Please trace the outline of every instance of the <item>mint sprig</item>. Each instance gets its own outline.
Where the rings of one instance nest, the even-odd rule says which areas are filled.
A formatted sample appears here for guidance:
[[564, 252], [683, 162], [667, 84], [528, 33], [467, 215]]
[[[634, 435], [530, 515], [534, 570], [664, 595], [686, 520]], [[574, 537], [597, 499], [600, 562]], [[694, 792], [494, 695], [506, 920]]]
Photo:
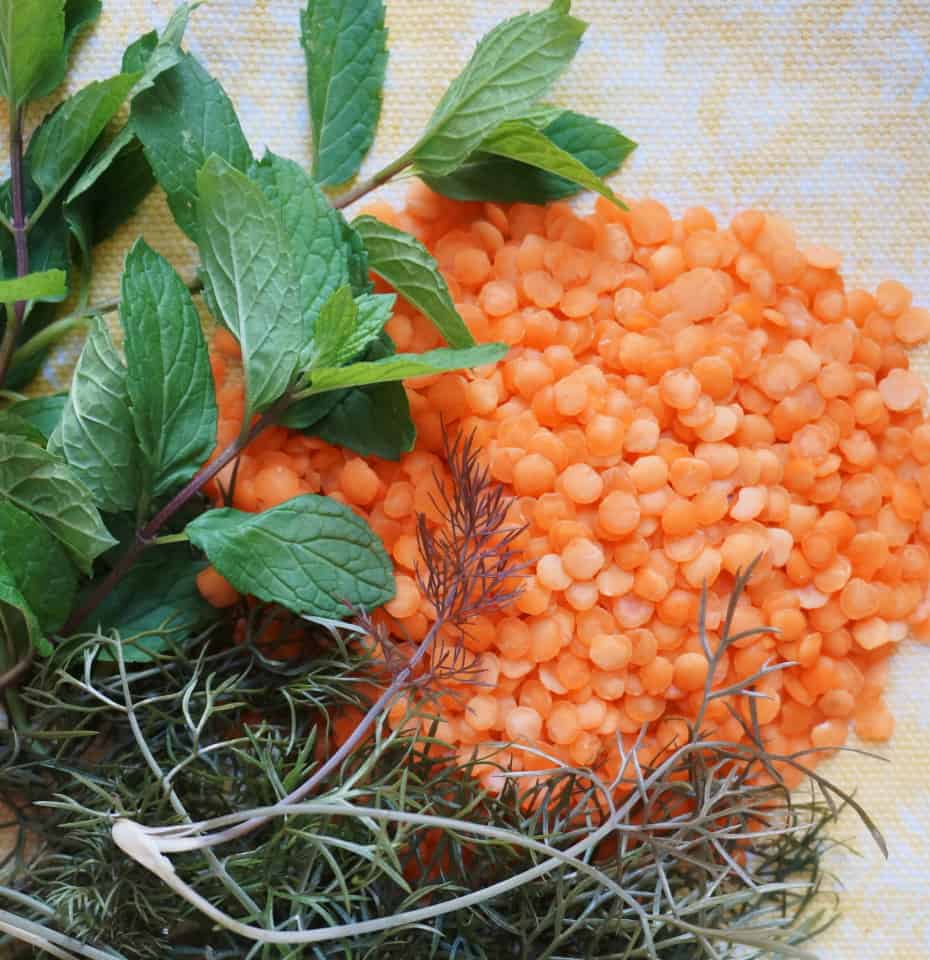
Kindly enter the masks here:
[[[387, 58], [383, 0], [309, 0], [299, 20], [307, 61], [313, 170], [270, 152], [257, 161], [228, 94], [180, 42], [195, 5], [181, 4], [161, 36], [147, 33], [127, 48], [119, 75], [87, 85], [47, 118], [24, 151], [19, 112], [14, 113], [8, 254], [2, 263], [17, 265], [18, 279], [0, 279], [0, 297], [13, 302], [0, 354], [0, 374], [15, 354], [20, 371], [33, 369], [55, 336], [85, 321], [85, 308], [52, 324], [54, 302], [76, 286], [86, 304], [94, 244], [114, 230], [157, 180], [179, 227], [196, 243], [201, 258], [200, 281], [184, 283], [169, 263], [140, 239], [127, 253], [120, 301], [97, 308], [101, 316], [118, 308], [124, 335], [120, 353], [101, 319], [94, 320], [67, 400], [14, 408], [0, 441], [0, 504], [9, 503], [61, 543], [79, 574], [80, 595], [59, 633], [99, 627], [143, 631], [152, 639], [132, 656], [152, 654], [208, 615], [192, 580], [207, 559], [240, 590], [300, 613], [336, 617], [350, 604], [371, 609], [391, 598], [394, 583], [388, 559], [367, 524], [332, 500], [304, 495], [256, 517], [230, 509], [205, 511], [201, 494], [211, 481], [232, 498], [240, 456], [269, 426], [287, 425], [366, 455], [396, 458], [413, 447], [416, 437], [403, 380], [496, 362], [508, 349], [502, 344], [476, 344], [433, 257], [418, 239], [368, 216], [347, 220], [339, 211], [410, 167], [447, 192], [472, 190], [476, 169], [508, 170], [492, 190], [519, 176], [545, 200], [555, 192], [589, 188], [619, 203], [599, 175], [617, 166], [629, 142], [610, 127], [541, 100], [575, 55], [586, 28], [565, 0], [503, 22], [482, 40], [412, 146], [370, 179], [354, 182], [376, 137]], [[15, 16], [5, 37], [23, 36], [30, 58], [0, 59], [15, 106], [56, 73], [51, 65], [80, 25], [93, 18], [94, 0], [41, 0], [67, 16], [50, 41]], [[241, 348], [245, 398], [241, 430], [223, 449], [215, 449], [218, 413], [207, 349], [193, 297], [196, 293]], [[396, 297], [375, 292], [369, 275], [378, 276], [433, 323], [448, 346], [421, 354], [397, 354], [386, 328]], [[128, 100], [129, 120], [103, 145], [99, 134]], [[157, 604], [137, 595], [161, 583]], [[326, 190], [345, 182], [347, 191], [331, 200]], [[46, 479], [26, 490], [26, 474]]]

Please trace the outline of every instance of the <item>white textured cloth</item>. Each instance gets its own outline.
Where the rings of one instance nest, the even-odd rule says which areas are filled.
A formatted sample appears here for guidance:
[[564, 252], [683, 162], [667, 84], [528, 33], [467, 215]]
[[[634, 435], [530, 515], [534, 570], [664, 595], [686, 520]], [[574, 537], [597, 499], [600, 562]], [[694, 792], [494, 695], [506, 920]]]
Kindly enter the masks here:
[[[749, 205], [777, 211], [791, 219], [804, 243], [826, 243], [845, 253], [844, 272], [849, 285], [872, 286], [889, 276], [913, 286], [917, 303], [930, 303], [930, 9], [924, 0], [576, 0], [573, 12], [592, 23], [582, 51], [552, 99], [612, 121], [642, 145], [614, 185], [627, 196], [654, 195], [676, 213], [700, 203], [724, 218]], [[846, 887], [842, 920], [817, 943], [821, 956], [838, 960], [923, 960], [930, 955], [930, 708], [924, 686], [930, 651], [907, 641], [893, 663], [890, 702], [899, 726], [882, 763], [846, 754], [828, 764], [828, 773], [850, 788], [879, 821], [892, 852], [887, 864], [853, 818], [843, 828], [863, 857], [845, 855], [834, 864]], [[296, 29], [300, 0], [213, 0], [193, 17], [188, 44], [229, 90], [256, 153], [266, 146], [308, 165], [310, 154], [303, 60]], [[367, 168], [375, 170], [412, 142], [438, 98], [481, 34], [506, 15], [543, 6], [543, 0], [388, 0], [391, 56], [382, 126]], [[104, 0], [105, 14], [94, 32], [79, 45], [72, 87], [117, 71], [124, 46], [143, 31], [163, 25], [171, 10], [170, 0]], [[115, 295], [121, 261], [133, 237], [140, 232], [189, 276], [195, 263], [190, 246], [172, 224], [161, 195], [148, 199], [138, 217], [98, 253], [95, 303]], [[45, 370], [49, 381], [60, 386], [74, 356], [73, 343]]]

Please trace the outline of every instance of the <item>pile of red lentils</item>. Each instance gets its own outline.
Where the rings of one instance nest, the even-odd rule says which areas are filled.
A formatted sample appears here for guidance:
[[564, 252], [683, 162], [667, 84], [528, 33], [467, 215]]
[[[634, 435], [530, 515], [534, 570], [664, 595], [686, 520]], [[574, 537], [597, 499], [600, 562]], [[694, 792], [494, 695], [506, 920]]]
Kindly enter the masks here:
[[[739, 640], [718, 662], [711, 682], [720, 688], [752, 675], [767, 663], [794, 662], [758, 682], [760, 730], [773, 753], [838, 747], [853, 729], [863, 740], [886, 740], [894, 728], [884, 697], [890, 656], [907, 636], [930, 637], [930, 426], [923, 412], [928, 390], [909, 366], [908, 349], [930, 338], [930, 311], [914, 306], [907, 288], [890, 280], [871, 292], [846, 287], [833, 249], [800, 246], [789, 223], [777, 216], [748, 210], [722, 226], [706, 208], [689, 208], [678, 221], [654, 199], [633, 203], [626, 213], [600, 199], [589, 216], [565, 204], [504, 206], [449, 202], [415, 183], [402, 213], [380, 202], [366, 211], [419, 237], [437, 258], [459, 310], [478, 341], [503, 341], [511, 350], [496, 366], [411, 381], [407, 389], [418, 434], [417, 448], [397, 463], [365, 458], [279, 427], [267, 431], [242, 456], [233, 505], [248, 512], [266, 509], [303, 492], [323, 493], [349, 504], [372, 525], [395, 563], [397, 594], [381, 613], [403, 649], [411, 650], [428, 632], [435, 611], [417, 587], [416, 516], [422, 512], [436, 524], [435, 484], [449, 482], [442, 456], [444, 429], [473, 433], [494, 478], [513, 494], [512, 521], [527, 525], [518, 545], [532, 572], [512, 610], [468, 624], [464, 638], [486, 686], [448, 690], [440, 699], [440, 735], [467, 756], [491, 741], [528, 743], [567, 762], [617, 772], [617, 733], [630, 741], [646, 723], [645, 755], [672, 741], [700, 705], [709, 667], [697, 634], [699, 594], [708, 585], [706, 628], [714, 649], [736, 574], [758, 556], [763, 557], [737, 608], [733, 631], [771, 625], [778, 633]], [[218, 450], [239, 433], [243, 402], [233, 338], [221, 333], [214, 341], [213, 363], [221, 411]], [[419, 352], [443, 345], [433, 326], [401, 299], [387, 328], [401, 352]], [[721, 699], [706, 714], [721, 738], [741, 739], [743, 730]], [[236, 594], [211, 570], [200, 580], [205, 595], [222, 605]], [[509, 760], [518, 771], [549, 765], [516, 746]], [[391, 715], [399, 723], [407, 706], [400, 702]], [[443, 635], [435, 655], [456, 638]]]

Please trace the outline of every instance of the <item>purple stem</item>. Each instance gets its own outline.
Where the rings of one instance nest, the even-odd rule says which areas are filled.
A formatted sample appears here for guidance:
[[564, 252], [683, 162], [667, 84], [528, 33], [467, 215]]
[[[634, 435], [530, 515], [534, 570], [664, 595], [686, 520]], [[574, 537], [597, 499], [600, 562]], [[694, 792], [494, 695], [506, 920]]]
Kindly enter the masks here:
[[[29, 273], [29, 261], [24, 196], [25, 184], [23, 170], [23, 111], [21, 108], [11, 114], [10, 138], [11, 192], [13, 211], [12, 227], [15, 245], [17, 277], [23, 277]], [[15, 345], [25, 314], [26, 303], [22, 301], [15, 304], [12, 316], [8, 316], [6, 328], [0, 350], [0, 385], [5, 380], [10, 364]]]

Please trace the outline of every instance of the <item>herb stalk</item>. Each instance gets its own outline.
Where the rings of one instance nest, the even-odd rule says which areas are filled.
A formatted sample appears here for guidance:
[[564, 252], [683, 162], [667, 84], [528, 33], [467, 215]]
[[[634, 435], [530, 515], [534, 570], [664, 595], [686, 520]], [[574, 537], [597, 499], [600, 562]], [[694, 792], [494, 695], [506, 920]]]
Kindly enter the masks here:
[[375, 175], [351, 188], [343, 194], [332, 199], [332, 206], [339, 210], [344, 209], [370, 193], [384, 185], [411, 165], [412, 161], [408, 155], [404, 155], [388, 165]]
[[[29, 273], [29, 258], [24, 195], [25, 187], [23, 167], [23, 138], [22, 134], [23, 110], [21, 108], [10, 112], [10, 137], [11, 193], [13, 211], [12, 230], [15, 244], [17, 277], [23, 277]], [[14, 346], [25, 316], [26, 302], [20, 301], [7, 310], [7, 323], [0, 349], [0, 385], [5, 379], [13, 356]]]

